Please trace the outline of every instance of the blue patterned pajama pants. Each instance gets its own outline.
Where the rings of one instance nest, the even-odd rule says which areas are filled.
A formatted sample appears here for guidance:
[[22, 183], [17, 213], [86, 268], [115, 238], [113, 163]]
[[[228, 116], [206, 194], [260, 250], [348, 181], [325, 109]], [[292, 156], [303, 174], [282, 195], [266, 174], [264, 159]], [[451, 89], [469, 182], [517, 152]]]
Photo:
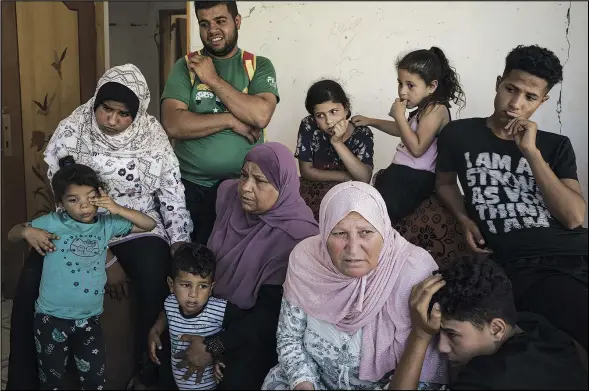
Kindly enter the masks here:
[[105, 346], [99, 316], [81, 320], [70, 320], [62, 319], [43, 314], [36, 314], [34, 320], [35, 335], [34, 336], [39, 367], [40, 389], [45, 390], [63, 389], [66, 369], [70, 354], [72, 352], [79, 375], [79, 379], [83, 390], [103, 390], [105, 383], [105, 375], [106, 357]]

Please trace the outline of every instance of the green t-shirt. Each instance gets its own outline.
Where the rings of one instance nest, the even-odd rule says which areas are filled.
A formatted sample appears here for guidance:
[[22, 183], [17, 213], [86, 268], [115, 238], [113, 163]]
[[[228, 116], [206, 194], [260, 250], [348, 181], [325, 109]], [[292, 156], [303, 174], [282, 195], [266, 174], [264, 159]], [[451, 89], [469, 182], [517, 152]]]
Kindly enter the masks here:
[[[229, 129], [202, 138], [189, 140], [175, 140], [175, 152], [179, 161], [182, 178], [194, 183], [208, 187], [215, 185], [219, 180], [238, 177], [245, 156], [255, 145], [250, 144], [247, 139]], [[210, 114], [228, 112], [225, 106], [207, 86], [196, 79], [194, 86], [191, 85], [189, 72], [184, 56], [175, 63], [170, 73], [161, 100], [169, 98], [178, 100], [188, 105], [189, 111], [201, 114]], [[253, 78], [250, 82], [242, 61], [241, 49], [231, 58], [223, 59], [213, 58], [213, 63], [219, 76], [239, 91], [243, 91], [247, 88], [248, 94], [273, 93], [279, 100], [275, 70], [270, 60], [260, 56], [256, 56], [256, 69]], [[265, 142], [263, 133], [257, 144]]]

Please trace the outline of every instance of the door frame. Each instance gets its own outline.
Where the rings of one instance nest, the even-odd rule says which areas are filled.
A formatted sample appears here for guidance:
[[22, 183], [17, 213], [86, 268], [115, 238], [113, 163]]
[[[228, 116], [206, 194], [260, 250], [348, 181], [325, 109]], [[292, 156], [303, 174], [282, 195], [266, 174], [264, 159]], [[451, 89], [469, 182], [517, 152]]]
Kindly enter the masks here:
[[[2, 2], [1, 3], [2, 21], [2, 52], [14, 55], [3, 55], [2, 68], [2, 125], [1, 182], [2, 205], [1, 210], [1, 234], [2, 242], [1, 257], [2, 293], [8, 298], [14, 297], [19, 276], [28, 248], [24, 243], [13, 244], [7, 242], [7, 234], [14, 225], [25, 222], [27, 218], [25, 174], [20, 81], [20, 71], [18, 51], [18, 40], [16, 10], [16, 2]], [[4, 128], [9, 125], [9, 130]], [[10, 145], [5, 145], [8, 140]]]
[[159, 47], [159, 65], [160, 70], [159, 74], [160, 78], [160, 97], [163, 91], [167, 78], [165, 62], [166, 55], [171, 51], [170, 44], [170, 35], [172, 32], [172, 24], [171, 20], [173, 16], [185, 16], [185, 9], [165, 9], [159, 11], [159, 21], [158, 30], [160, 46]]
[[93, 97], [95, 92], [97, 79], [97, 60], [96, 47], [98, 44], [97, 39], [96, 28], [88, 28], [88, 26], [96, 26], [95, 9], [94, 2], [88, 1], [63, 1], [67, 8], [78, 13], [78, 40], [79, 62], [80, 86], [80, 103], [83, 104]]

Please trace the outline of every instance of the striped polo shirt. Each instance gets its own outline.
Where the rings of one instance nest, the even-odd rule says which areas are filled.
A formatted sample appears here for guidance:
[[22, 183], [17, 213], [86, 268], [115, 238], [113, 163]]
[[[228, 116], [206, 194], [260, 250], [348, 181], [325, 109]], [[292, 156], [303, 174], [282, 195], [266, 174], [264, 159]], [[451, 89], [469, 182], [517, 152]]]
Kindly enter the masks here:
[[174, 355], [180, 351], [185, 350], [189, 347], [190, 343], [178, 340], [178, 335], [187, 334], [197, 335], [205, 337], [216, 334], [222, 330], [222, 325], [227, 301], [211, 296], [202, 311], [196, 315], [192, 316], [187, 316], [183, 315], [176, 299], [175, 295], [171, 294], [166, 299], [164, 305], [165, 310], [170, 333], [172, 352], [172, 367], [175, 380], [177, 385], [180, 390], [212, 390], [216, 388], [216, 383], [213, 376], [213, 366], [208, 366], [205, 371], [202, 379], [200, 383], [196, 384], [196, 374], [194, 374], [187, 380], [182, 379], [188, 369], [184, 368], [177, 368], [177, 364], [182, 360], [174, 358]]

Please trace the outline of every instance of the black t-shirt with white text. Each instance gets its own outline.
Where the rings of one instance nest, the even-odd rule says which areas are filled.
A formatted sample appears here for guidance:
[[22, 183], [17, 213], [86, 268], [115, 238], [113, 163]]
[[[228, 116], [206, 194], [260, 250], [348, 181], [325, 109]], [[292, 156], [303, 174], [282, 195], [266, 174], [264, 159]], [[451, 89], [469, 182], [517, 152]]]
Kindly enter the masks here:
[[588, 385], [587, 373], [583, 367], [572, 338], [562, 331], [558, 329], [540, 315], [521, 311], [518, 315], [517, 325], [524, 331], [511, 337], [493, 355], [478, 356], [473, 359], [459, 372], [454, 380], [450, 382], [449, 389], [454, 390], [472, 390], [547, 389], [557, 390], [570, 389], [586, 390]]
[[[503, 260], [560, 255], [588, 255], [588, 230], [583, 228], [569, 229], [553, 218], [547, 208], [528, 162], [514, 141], [498, 138], [486, 124], [486, 118], [472, 118], [450, 122], [441, 133], [438, 142], [437, 170], [441, 172], [456, 172], [463, 190], [468, 215], [479, 227], [488, 247], [494, 252], [494, 259]], [[559, 179], [577, 179], [577, 170], [574, 151], [568, 137], [538, 130], [536, 144], [544, 159]]]

